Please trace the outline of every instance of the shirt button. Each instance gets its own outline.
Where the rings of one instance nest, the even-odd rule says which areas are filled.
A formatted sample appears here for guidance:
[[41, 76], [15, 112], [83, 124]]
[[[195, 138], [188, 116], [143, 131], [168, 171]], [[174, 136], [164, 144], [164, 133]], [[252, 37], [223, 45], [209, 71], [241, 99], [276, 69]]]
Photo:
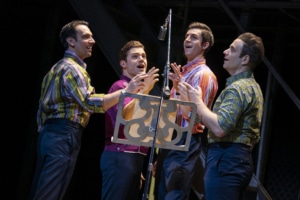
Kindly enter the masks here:
[[120, 151], [120, 149], [121, 148], [117, 147], [117, 150]]

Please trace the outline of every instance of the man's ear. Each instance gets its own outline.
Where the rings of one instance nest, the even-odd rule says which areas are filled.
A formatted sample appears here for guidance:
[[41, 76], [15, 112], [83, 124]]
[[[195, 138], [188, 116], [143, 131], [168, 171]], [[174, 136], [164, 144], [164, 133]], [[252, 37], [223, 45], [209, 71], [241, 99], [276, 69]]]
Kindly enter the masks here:
[[70, 37], [69, 37], [65, 40], [68, 42], [69, 46], [70, 46], [74, 48], [75, 47], [75, 43], [74, 38]]
[[126, 63], [125, 60], [120, 60], [120, 65], [123, 69], [124, 68], [126, 67]]
[[202, 46], [203, 49], [207, 49], [209, 46], [210, 45], [209, 42], [205, 42]]
[[244, 55], [246, 56], [243, 56], [242, 60], [242, 64], [245, 65], [246, 65], [250, 62], [250, 58], [249, 55]]

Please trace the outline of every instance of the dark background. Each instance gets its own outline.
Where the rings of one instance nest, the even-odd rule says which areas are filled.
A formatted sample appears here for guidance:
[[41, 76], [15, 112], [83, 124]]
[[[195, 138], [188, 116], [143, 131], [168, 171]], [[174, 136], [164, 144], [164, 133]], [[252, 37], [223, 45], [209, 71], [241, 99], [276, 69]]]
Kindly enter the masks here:
[[[300, 21], [300, 1], [183, 1], [177, 0], [153, 1], [126, 1], [108, 0], [104, 1], [46, 0], [12, 0], [1, 1], [1, 29], [2, 65], [2, 95], [3, 115], [2, 148], [1, 193], [1, 199], [26, 199], [34, 168], [36, 137], [36, 114], [42, 78], [52, 65], [62, 57], [63, 50], [58, 38], [59, 31], [63, 25], [74, 19], [84, 19], [89, 21], [97, 43], [93, 51], [93, 56], [86, 60], [91, 78], [97, 92], [106, 92], [114, 81], [118, 79], [119, 67], [117, 58], [120, 47], [129, 39], [138, 39], [145, 44], [148, 58], [148, 68], [154, 65], [163, 71], [167, 60], [167, 41], [157, 41], [157, 35], [169, 12], [172, 8], [172, 23], [170, 54], [170, 60], [184, 65], [185, 61], [182, 55], [182, 45], [184, 29], [191, 21], [200, 21], [210, 25], [215, 36], [215, 44], [207, 56], [207, 63], [218, 76], [220, 92], [228, 75], [222, 68], [223, 60], [223, 52], [237, 35], [245, 30], [250, 31], [262, 37], [265, 43], [266, 59], [255, 72], [255, 76], [262, 88], [265, 98], [265, 111], [261, 143], [254, 151], [255, 162], [260, 166], [258, 173], [264, 187], [273, 199], [299, 200], [300, 178], [299, 122], [300, 118], [299, 85]], [[82, 147], [72, 182], [66, 199], [100, 199], [101, 184], [100, 157], [103, 146], [104, 130], [104, 115], [95, 113], [92, 117], [83, 137]], [[153, 95], [160, 94], [162, 76]], [[97, 8], [104, 9], [97, 12]]]

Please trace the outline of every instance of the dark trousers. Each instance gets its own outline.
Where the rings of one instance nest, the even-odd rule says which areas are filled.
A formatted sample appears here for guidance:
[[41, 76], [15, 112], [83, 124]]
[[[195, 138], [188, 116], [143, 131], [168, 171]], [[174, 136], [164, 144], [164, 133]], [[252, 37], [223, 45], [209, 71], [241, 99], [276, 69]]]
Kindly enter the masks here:
[[227, 143], [214, 143], [208, 146], [207, 159], [205, 170], [204, 180], [205, 192], [205, 200], [241, 200], [243, 196], [243, 193], [246, 189], [248, 185], [251, 180], [253, 170], [252, 157], [250, 148], [245, 145], [241, 144]]
[[[161, 149], [158, 157], [161, 155], [165, 155], [162, 161], [162, 168], [159, 181], [158, 196], [158, 200], [172, 200], [176, 199], [181, 200], [188, 200], [189, 198], [192, 185], [193, 176], [195, 171], [195, 166], [201, 152], [201, 148], [200, 135], [196, 134], [191, 137], [191, 139], [188, 151], [170, 150], [165, 149]], [[183, 136], [179, 142], [180, 143], [184, 144], [186, 139], [187, 134], [185, 132]]]
[[81, 139], [83, 128], [78, 124], [65, 119], [54, 119], [46, 122], [46, 123], [43, 129], [38, 135], [37, 160], [36, 167], [29, 200], [47, 200], [51, 199], [56, 200], [62, 200], [68, 187], [73, 174], [76, 162], [81, 145]]
[[101, 200], [138, 200], [140, 192], [140, 180], [141, 174], [143, 170], [143, 163], [146, 156], [138, 153], [111, 152], [113, 151], [103, 151], [101, 158], [101, 163], [100, 163], [102, 175], [102, 189]]

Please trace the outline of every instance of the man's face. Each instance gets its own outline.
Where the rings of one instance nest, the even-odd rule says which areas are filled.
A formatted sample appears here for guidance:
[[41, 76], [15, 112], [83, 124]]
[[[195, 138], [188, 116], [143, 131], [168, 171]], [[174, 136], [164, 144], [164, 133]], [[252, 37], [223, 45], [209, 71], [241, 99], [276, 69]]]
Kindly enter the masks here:
[[95, 43], [95, 40], [93, 39], [93, 35], [89, 28], [87, 26], [83, 25], [78, 25], [76, 28], [76, 41], [74, 38], [72, 41], [72, 45], [71, 43], [74, 52], [82, 59], [84, 59], [90, 57], [92, 54], [92, 48]]
[[185, 38], [183, 43], [184, 51], [186, 57], [188, 61], [192, 61], [193, 60], [200, 55], [202, 56], [204, 51], [202, 44], [202, 40], [201, 31], [200, 29], [189, 29], [185, 35]]
[[231, 44], [228, 49], [224, 50], [224, 61], [223, 68], [225, 69], [232, 75], [239, 73], [243, 68], [245, 64], [245, 56], [241, 57], [240, 56], [242, 49], [244, 44], [242, 40], [238, 39], [235, 39]]
[[131, 48], [128, 52], [127, 54], [126, 61], [125, 60], [121, 60], [121, 65], [123, 69], [123, 74], [129, 77], [130, 78], [132, 78], [139, 73], [146, 73], [147, 65], [147, 59], [146, 54], [143, 48]]

